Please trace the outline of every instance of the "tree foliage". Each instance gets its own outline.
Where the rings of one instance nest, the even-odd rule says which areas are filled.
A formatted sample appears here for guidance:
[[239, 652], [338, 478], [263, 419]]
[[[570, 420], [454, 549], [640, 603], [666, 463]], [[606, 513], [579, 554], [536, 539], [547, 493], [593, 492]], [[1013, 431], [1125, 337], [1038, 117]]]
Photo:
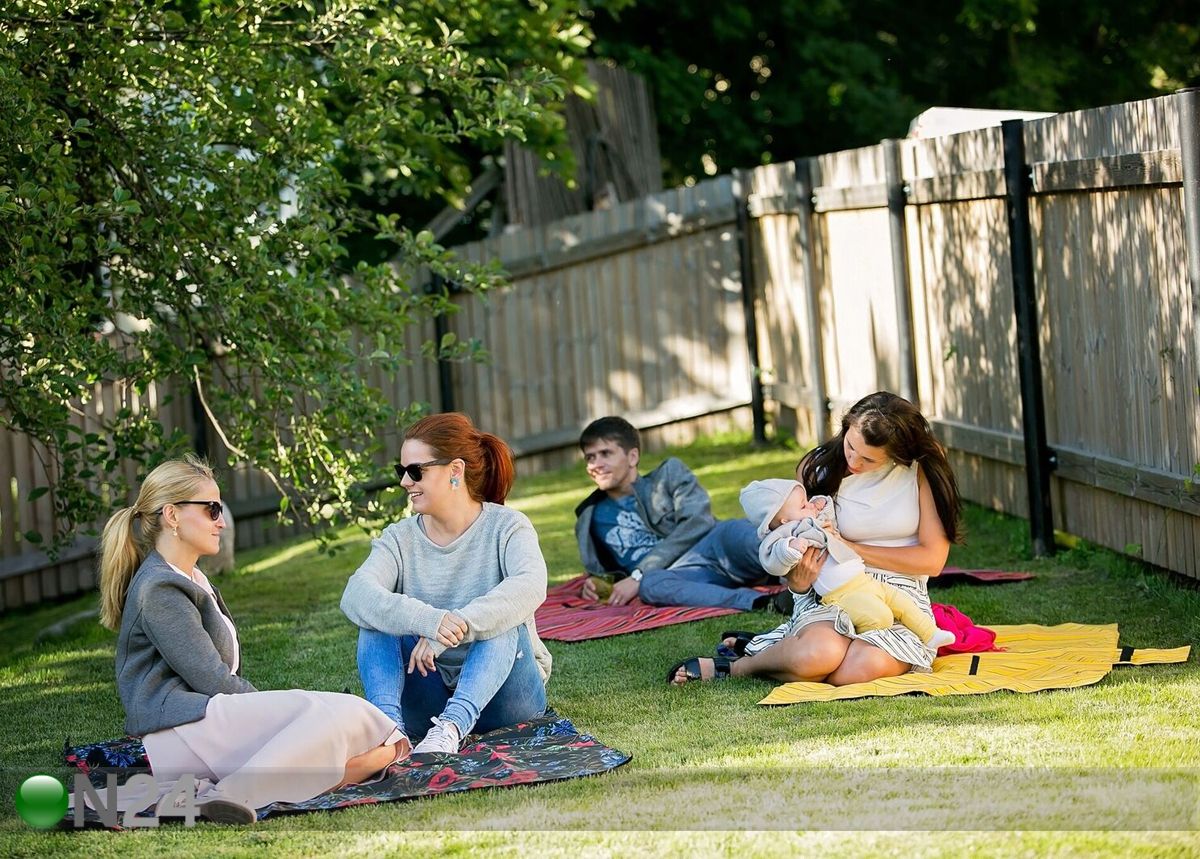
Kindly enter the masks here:
[[[453, 308], [446, 294], [427, 294], [415, 273], [425, 268], [470, 290], [489, 290], [500, 278], [494, 269], [464, 265], [398, 213], [379, 215], [369, 204], [381, 194], [453, 201], [470, 178], [461, 151], [496, 149], [509, 136], [544, 150], [564, 149], [561, 118], [554, 111], [569, 88], [583, 86], [581, 56], [591, 36], [568, 3], [500, 0], [395, 4], [386, 0], [8, 0], [0, 13], [0, 423], [42, 442], [52, 464], [49, 490], [60, 524], [57, 543], [125, 498], [120, 462], [150, 466], [178, 446], [150, 411], [129, 408], [84, 422], [81, 411], [103, 382], [120, 379], [143, 396], [154, 382], [172, 379], [175, 392], [198, 389], [212, 426], [236, 458], [270, 474], [292, 510], [313, 521], [356, 520], [379, 513], [362, 488], [375, 474], [380, 434], [394, 431], [420, 407], [395, 410], [365, 380], [368, 365], [392, 371], [423, 357], [478, 358], [479, 343], [408, 344], [411, 325]], [[346, 242], [366, 230], [388, 248], [388, 261], [353, 260]]]
[[886, 137], [903, 137], [914, 115], [932, 105], [1064, 111], [1151, 97], [1200, 83], [1200, 27], [1194, 3], [1176, 0], [1135, 3], [1089, 0], [1078, 3], [1040, 3], [1035, 0], [961, 0], [957, 2], [873, 0], [779, 0], [751, 5], [703, 0], [680, 4], [667, 0], [642, 0], [631, 9], [595, 13], [596, 51], [646, 76], [655, 95], [668, 184], [745, 166], [876, 143]]

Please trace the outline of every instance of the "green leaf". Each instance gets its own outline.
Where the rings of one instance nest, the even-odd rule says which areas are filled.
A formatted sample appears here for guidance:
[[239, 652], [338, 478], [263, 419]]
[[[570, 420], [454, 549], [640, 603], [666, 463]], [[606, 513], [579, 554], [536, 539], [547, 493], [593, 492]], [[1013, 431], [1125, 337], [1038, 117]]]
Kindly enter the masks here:
[[37, 487], [31, 490], [27, 495], [27, 501], [32, 502], [40, 498], [49, 492], [49, 487], [42, 486], [44, 487]]

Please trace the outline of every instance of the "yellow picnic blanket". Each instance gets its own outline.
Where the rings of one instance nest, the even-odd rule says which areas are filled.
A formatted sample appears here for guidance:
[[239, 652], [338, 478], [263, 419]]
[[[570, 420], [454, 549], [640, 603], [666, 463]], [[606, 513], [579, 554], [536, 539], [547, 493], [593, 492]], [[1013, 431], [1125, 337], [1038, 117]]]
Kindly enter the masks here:
[[995, 645], [1006, 649], [1002, 652], [965, 653], [939, 657], [933, 663], [933, 673], [912, 673], [870, 682], [837, 687], [817, 682], [791, 682], [776, 687], [758, 704], [775, 705], [918, 693], [938, 696], [980, 694], [1003, 690], [1027, 693], [1050, 689], [1071, 688], [1093, 684], [1104, 678], [1116, 664], [1138, 665], [1185, 662], [1190, 656], [1190, 645], [1171, 649], [1122, 648], [1118, 644], [1118, 626], [1068, 623], [1050, 627], [1032, 624], [988, 627], [996, 633]]

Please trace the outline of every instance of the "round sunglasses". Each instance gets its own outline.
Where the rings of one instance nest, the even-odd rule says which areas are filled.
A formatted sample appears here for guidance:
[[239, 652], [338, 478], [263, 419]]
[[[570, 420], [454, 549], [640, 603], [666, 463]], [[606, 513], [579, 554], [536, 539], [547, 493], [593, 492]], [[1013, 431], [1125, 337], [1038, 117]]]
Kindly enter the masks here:
[[398, 463], [394, 466], [397, 478], [402, 480], [406, 473], [414, 483], [419, 483], [423, 477], [423, 469], [427, 468], [431, 466], [448, 464], [454, 460], [451, 458], [440, 458], [421, 463], [406, 465]]
[[[203, 505], [207, 507], [207, 511], [209, 516], [212, 521], [217, 521], [222, 514], [223, 509], [221, 501], [178, 501], [180, 502], [171, 502], [176, 505]], [[162, 514], [162, 508], [156, 512]]]

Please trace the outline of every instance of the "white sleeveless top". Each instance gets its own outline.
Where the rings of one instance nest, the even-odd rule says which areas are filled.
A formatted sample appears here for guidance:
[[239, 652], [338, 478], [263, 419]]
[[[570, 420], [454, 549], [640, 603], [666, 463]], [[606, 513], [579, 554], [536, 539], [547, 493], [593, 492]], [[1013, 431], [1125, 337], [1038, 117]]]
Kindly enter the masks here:
[[851, 474], [843, 479], [835, 501], [838, 530], [847, 540], [880, 546], [899, 547], [917, 545], [920, 516], [918, 466], [915, 462], [908, 467], [891, 462], [877, 469], [861, 474]]

